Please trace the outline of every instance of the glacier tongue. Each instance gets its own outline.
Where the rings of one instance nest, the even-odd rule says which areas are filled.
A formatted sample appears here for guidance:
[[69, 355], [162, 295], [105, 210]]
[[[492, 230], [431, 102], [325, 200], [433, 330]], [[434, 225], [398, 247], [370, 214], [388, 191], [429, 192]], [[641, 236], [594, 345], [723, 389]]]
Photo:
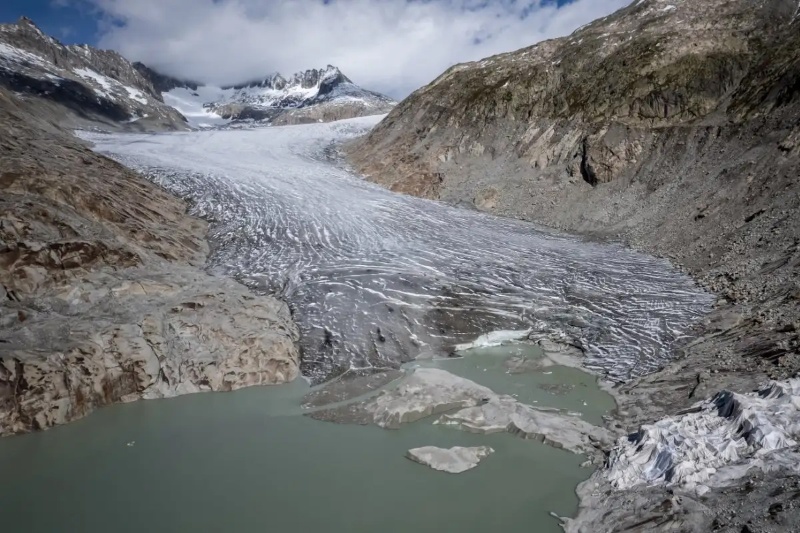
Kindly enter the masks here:
[[586, 365], [620, 381], [652, 371], [669, 359], [673, 345], [686, 336], [692, 323], [708, 310], [712, 297], [700, 291], [688, 277], [671, 269], [667, 262], [615, 246], [601, 245], [536, 229], [533, 225], [392, 193], [358, 178], [336, 161], [332, 144], [367, 132], [381, 117], [370, 117], [326, 124], [155, 135], [91, 135], [97, 149], [149, 174], [153, 180], [191, 202], [194, 213], [211, 221], [211, 271], [231, 275], [257, 290], [279, 293], [290, 302], [302, 333], [303, 373], [316, 382], [347, 371], [394, 367], [423, 353], [443, 353], [493, 331], [565, 332], [586, 348]]

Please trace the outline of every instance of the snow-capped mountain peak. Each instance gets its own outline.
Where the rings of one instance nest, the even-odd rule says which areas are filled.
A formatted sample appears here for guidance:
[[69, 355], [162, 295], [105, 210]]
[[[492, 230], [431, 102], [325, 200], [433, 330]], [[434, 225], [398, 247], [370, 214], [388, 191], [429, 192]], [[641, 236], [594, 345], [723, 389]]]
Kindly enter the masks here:
[[170, 129], [185, 127], [184, 118], [163, 102], [160, 94], [128, 61], [115, 51], [96, 49], [86, 45], [65, 46], [57, 40], [45, 34], [28, 18], [22, 17], [16, 24], [0, 24], [0, 85], [24, 97], [52, 103], [55, 107], [41, 106], [41, 110], [49, 109], [50, 119], [60, 123], [77, 126], [97, 123], [112, 127]]
[[[274, 125], [321, 122], [386, 113], [396, 104], [391, 98], [359, 87], [335, 66], [302, 71], [286, 77], [277, 72], [256, 80], [224, 87], [216, 87], [179, 79], [155, 71], [140, 63], [131, 63], [114, 50], [101, 50], [85, 45], [66, 46], [44, 33], [29, 19], [23, 17], [15, 24], [0, 24], [0, 85], [25, 97], [55, 104], [50, 118], [65, 125], [133, 129], [180, 129], [190, 125], [196, 127], [220, 126], [237, 121], [248, 121]], [[40, 106], [43, 112], [52, 108], [48, 106]]]
[[365, 103], [384, 107], [393, 102], [390, 98], [358, 87], [335, 66], [329, 65], [324, 69], [314, 69], [298, 72], [287, 78], [278, 73], [272, 74], [261, 80], [225, 87], [223, 91], [232, 91], [224, 101], [214, 103], [216, 108], [232, 104], [241, 104], [267, 109], [290, 109], [310, 106], [335, 98], [359, 99]]
[[179, 110], [197, 127], [219, 125], [221, 121], [252, 120], [276, 125], [335, 120], [353, 117], [386, 113], [395, 105], [395, 101], [384, 95], [364, 89], [355, 84], [336, 67], [329, 64], [325, 69], [314, 69], [298, 72], [288, 77], [276, 72], [259, 79], [224, 87], [200, 86], [188, 83], [181, 85], [171, 78], [165, 77], [153, 72], [150, 79], [156, 86], [161, 85], [165, 90], [163, 94], [165, 101]]

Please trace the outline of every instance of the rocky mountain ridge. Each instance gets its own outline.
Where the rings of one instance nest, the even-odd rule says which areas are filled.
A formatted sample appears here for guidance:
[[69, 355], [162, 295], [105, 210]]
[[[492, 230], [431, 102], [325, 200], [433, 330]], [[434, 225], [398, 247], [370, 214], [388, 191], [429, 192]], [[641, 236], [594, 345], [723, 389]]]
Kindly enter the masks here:
[[313, 69], [293, 74], [288, 79], [279, 74], [274, 74], [260, 81], [226, 87], [222, 90], [232, 90], [233, 94], [219, 102], [212, 103], [209, 108], [224, 118], [241, 119], [267, 120], [285, 123], [276, 112], [316, 108], [316, 112], [296, 111], [290, 115], [292, 123], [336, 120], [374, 114], [382, 114], [388, 112], [395, 103], [391, 98], [362, 88], [356, 85], [336, 67], [329, 65], [324, 69]]
[[0, 436], [46, 428], [77, 419], [106, 404], [205, 391], [227, 391], [247, 386], [288, 382], [299, 376], [298, 332], [286, 304], [269, 296], [258, 296], [232, 280], [208, 275], [203, 269], [209, 248], [204, 239], [208, 225], [186, 214], [186, 205], [141, 176], [100, 155], [41, 116], [38, 102], [18, 98], [0, 87]]
[[[261, 80], [230, 86], [223, 87], [223, 89], [233, 89], [241, 92], [241, 98], [245, 100], [250, 99], [256, 102], [282, 107], [294, 107], [301, 106], [305, 100], [301, 91], [310, 91], [315, 96], [323, 96], [330, 93], [340, 84], [353, 84], [337, 67], [329, 65], [324, 69], [312, 69], [295, 73], [287, 79], [279, 73], [275, 73]], [[264, 94], [252, 94], [246, 89], [265, 89], [277, 92], [285, 91], [285, 94], [278, 94], [278, 99], [272, 99]]]
[[243, 121], [277, 125], [322, 122], [386, 113], [396, 104], [391, 98], [359, 87], [333, 66], [299, 72], [287, 78], [274, 74], [252, 82], [222, 87], [215, 87], [162, 74], [141, 63], [131, 63], [115, 51], [101, 50], [85, 45], [65, 45], [45, 34], [28, 18], [23, 17], [15, 24], [0, 24], [0, 87], [40, 102], [40, 114], [49, 116], [52, 122], [69, 127], [155, 131], [217, 126]]
[[198, 117], [196, 124], [209, 124], [218, 123], [220, 118], [227, 121], [251, 121], [280, 125], [330, 121], [386, 113], [395, 105], [394, 100], [378, 93], [364, 89], [355, 84], [336, 67], [329, 65], [323, 69], [312, 69], [296, 73], [287, 78], [277, 73], [258, 80], [229, 86], [217, 87], [190, 82], [184, 82], [158, 73], [138, 63], [136, 68], [163, 92], [165, 100], [189, 117]]
[[83, 45], [66, 46], [46, 35], [29, 19], [24, 18], [13, 24], [0, 24], [0, 86], [40, 103], [40, 112], [50, 114], [53, 121], [67, 126], [121, 128], [134, 130], [151, 129], [157, 130], [186, 128], [185, 120], [177, 111], [165, 104], [159, 92], [124, 58], [116, 52]]

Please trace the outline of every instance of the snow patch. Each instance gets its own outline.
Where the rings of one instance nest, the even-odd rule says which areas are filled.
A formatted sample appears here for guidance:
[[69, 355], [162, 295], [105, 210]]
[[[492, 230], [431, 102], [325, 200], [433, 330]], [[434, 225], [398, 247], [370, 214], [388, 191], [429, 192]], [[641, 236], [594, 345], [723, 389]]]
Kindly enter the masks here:
[[131, 87], [122, 85], [128, 94], [130, 98], [146, 106], [148, 103], [147, 97], [140, 91]]
[[146, 105], [149, 103], [146, 94], [139, 90], [123, 84], [116, 80], [103, 75], [91, 69], [85, 68], [74, 69], [74, 73], [85, 80], [93, 82], [93, 88], [96, 94], [103, 97], [113, 99], [124, 98], [126, 97], [142, 105]]
[[17, 62], [26, 62], [46, 67], [52, 66], [43, 58], [30, 52], [8, 45], [4, 43], [0, 43], [0, 57]]
[[100, 88], [94, 87], [95, 92], [99, 95], [108, 98], [114, 98], [112, 93], [114, 81], [100, 74], [93, 70], [84, 68], [74, 69], [74, 73], [86, 80], [92, 81], [101, 87]]

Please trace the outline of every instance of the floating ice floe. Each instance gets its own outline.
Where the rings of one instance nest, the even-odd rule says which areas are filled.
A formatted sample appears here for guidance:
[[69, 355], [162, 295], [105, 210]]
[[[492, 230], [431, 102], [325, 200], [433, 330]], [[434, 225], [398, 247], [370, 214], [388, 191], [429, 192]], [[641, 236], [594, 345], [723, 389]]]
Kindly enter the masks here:
[[479, 348], [499, 346], [504, 343], [527, 338], [530, 334], [532, 330], [529, 329], [525, 330], [508, 330], [494, 331], [480, 336], [472, 342], [459, 344], [454, 347], [455, 351], [463, 351], [475, 348]]
[[429, 467], [433, 469], [450, 473], [461, 473], [476, 467], [482, 459], [487, 457], [495, 451], [489, 446], [469, 447], [461, 447], [457, 446], [447, 449], [431, 446], [426, 446], [408, 450], [406, 457], [416, 462]]

